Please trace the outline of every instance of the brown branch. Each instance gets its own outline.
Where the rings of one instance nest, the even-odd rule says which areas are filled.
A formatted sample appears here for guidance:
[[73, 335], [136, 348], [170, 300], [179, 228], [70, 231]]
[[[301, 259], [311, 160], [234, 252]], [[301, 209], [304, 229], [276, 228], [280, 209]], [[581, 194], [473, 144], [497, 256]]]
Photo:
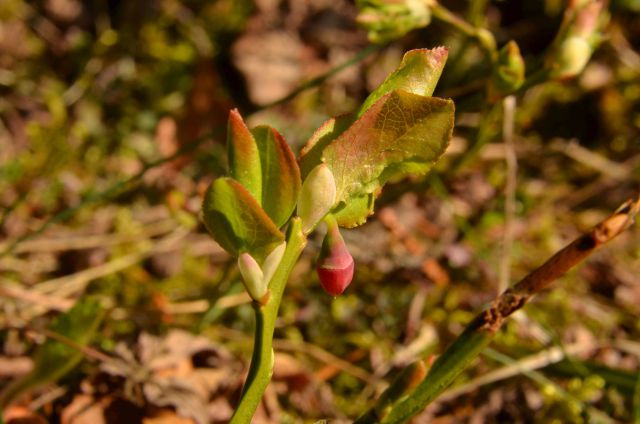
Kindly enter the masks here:
[[[512, 287], [503, 292], [487, 309], [479, 314], [435, 362], [424, 380], [409, 394], [400, 399], [392, 398], [390, 409], [385, 406], [385, 414], [380, 415], [378, 403], [355, 422], [359, 424], [374, 423], [394, 423], [405, 422], [422, 410], [445, 390], [454, 380], [483, 350], [491, 341], [498, 330], [509, 316], [527, 303], [533, 295], [548, 287], [551, 283], [598, 249], [615, 238], [632, 224], [635, 216], [640, 210], [640, 198], [634, 201], [629, 200], [608, 218], [558, 252], [542, 265]], [[390, 405], [389, 396], [382, 395], [384, 405]]]
[[477, 317], [474, 323], [475, 327], [494, 333], [499, 329], [506, 318], [526, 304], [533, 295], [544, 289], [574, 266], [581, 262], [599, 248], [607, 243], [624, 231], [634, 222], [634, 217], [640, 209], [640, 199], [634, 201], [630, 200], [625, 203], [612, 215], [597, 225], [587, 233], [583, 235], [558, 252], [537, 269], [533, 271], [515, 285], [502, 293], [487, 310]]

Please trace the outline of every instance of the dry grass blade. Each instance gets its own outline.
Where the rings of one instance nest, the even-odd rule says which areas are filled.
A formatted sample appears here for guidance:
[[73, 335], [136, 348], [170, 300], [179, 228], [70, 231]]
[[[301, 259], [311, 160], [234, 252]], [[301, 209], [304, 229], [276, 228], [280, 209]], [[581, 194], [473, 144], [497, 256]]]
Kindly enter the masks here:
[[39, 284], [36, 289], [39, 293], [48, 294], [54, 294], [60, 297], [66, 297], [76, 292], [80, 291], [92, 280], [114, 273], [131, 266], [143, 260], [156, 253], [162, 252], [176, 248], [176, 242], [185, 237], [190, 231], [180, 227], [147, 249], [118, 258], [108, 263], [81, 271], [74, 274], [50, 280]]
[[487, 373], [464, 384], [446, 391], [442, 395], [438, 397], [438, 402], [446, 402], [468, 393], [472, 392], [480, 387], [516, 376], [526, 371], [533, 371], [561, 361], [569, 355], [575, 355], [593, 350], [593, 346], [585, 346], [582, 342], [564, 347], [553, 347], [521, 359], [513, 363]]

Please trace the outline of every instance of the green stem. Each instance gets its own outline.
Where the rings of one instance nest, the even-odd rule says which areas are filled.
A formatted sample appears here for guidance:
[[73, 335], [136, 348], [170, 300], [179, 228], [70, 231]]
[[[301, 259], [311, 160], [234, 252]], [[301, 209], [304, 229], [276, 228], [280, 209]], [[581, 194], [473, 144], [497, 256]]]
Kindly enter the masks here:
[[506, 290], [470, 323], [462, 333], [434, 364], [424, 380], [419, 383], [411, 393], [398, 400], [392, 405], [388, 405], [387, 399], [383, 399], [384, 415], [380, 415], [374, 404], [373, 410], [366, 413], [356, 422], [360, 424], [369, 423], [393, 424], [406, 422], [414, 415], [422, 410], [451, 384], [455, 379], [489, 343], [508, 317], [521, 308], [537, 293], [547, 288], [570, 269], [584, 260], [591, 254], [615, 238], [629, 227], [640, 210], [640, 199], [633, 201], [628, 201], [609, 217], [559, 251], [539, 267], [534, 270], [512, 287]]
[[419, 412], [442, 392], [445, 388], [449, 386], [453, 381], [486, 346], [491, 341], [493, 334], [489, 332], [480, 330], [472, 323], [437, 360], [422, 383], [418, 385], [411, 395], [399, 400], [394, 406], [401, 404], [401, 407], [392, 407], [387, 416], [377, 416], [369, 411], [355, 422], [355, 424], [364, 424], [379, 423], [383, 424], [394, 423], [402, 423], [407, 421], [414, 415]]
[[500, 129], [499, 126], [502, 116], [502, 104], [498, 102], [490, 106], [486, 104], [481, 113], [481, 119], [472, 139], [471, 146], [457, 158], [452, 165], [452, 172], [455, 173], [474, 160], [486, 144], [495, 139], [499, 134]]
[[520, 88], [513, 94], [518, 94], [523, 93], [527, 90], [537, 85], [547, 82], [551, 80], [551, 74], [549, 70], [545, 68], [543, 68], [533, 73], [528, 77]]
[[360, 51], [352, 57], [323, 74], [304, 82], [291, 92], [283, 97], [268, 103], [258, 106], [253, 112], [259, 111], [285, 103], [291, 100], [303, 92], [320, 85], [325, 81], [347, 68], [352, 66], [362, 61], [370, 55], [380, 50], [386, 46], [386, 44], [380, 45], [370, 45]]
[[241, 424], [250, 423], [253, 416], [271, 379], [273, 368], [274, 355], [273, 350], [273, 337], [277, 315], [286, 283], [293, 268], [306, 244], [306, 238], [302, 232], [300, 219], [296, 217], [291, 222], [286, 238], [287, 246], [281, 262], [270, 283], [270, 296], [267, 302], [262, 305], [254, 301], [254, 308], [256, 316], [256, 328], [254, 349], [248, 376], [239, 404], [230, 422], [232, 424]]
[[436, 2], [428, 1], [434, 18], [453, 27], [468, 37], [473, 38], [478, 42], [491, 61], [494, 62], [497, 56], [497, 44], [491, 32], [483, 28], [475, 27], [465, 20], [461, 18]]

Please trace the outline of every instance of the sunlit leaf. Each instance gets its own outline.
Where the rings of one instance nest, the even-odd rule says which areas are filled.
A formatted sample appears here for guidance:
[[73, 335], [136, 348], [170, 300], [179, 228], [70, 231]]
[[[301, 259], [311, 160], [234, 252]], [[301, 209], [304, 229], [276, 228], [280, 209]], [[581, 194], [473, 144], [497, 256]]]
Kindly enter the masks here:
[[238, 182], [231, 178], [226, 177], [216, 179], [208, 189], [203, 204], [203, 217], [205, 225], [216, 241], [228, 252], [234, 256], [238, 256], [242, 252], [247, 251], [260, 262], [274, 248], [284, 240], [284, 236], [250, 193]]
[[358, 111], [357, 117], [361, 116], [377, 101], [383, 96], [395, 90], [403, 90], [407, 92], [424, 96], [431, 96], [435, 88], [440, 77], [448, 56], [448, 49], [444, 47], [439, 47], [432, 49], [416, 49], [405, 53], [401, 62], [397, 69], [388, 76], [383, 83], [376, 88], [367, 98]]
[[[425, 174], [444, 152], [451, 136], [454, 122], [454, 106], [453, 101], [413, 94], [399, 89], [384, 96], [337, 138], [324, 148], [322, 158], [332, 171], [336, 181], [337, 193], [337, 201], [346, 203], [374, 192], [381, 188], [387, 181], [411, 174]], [[354, 226], [365, 218], [361, 209], [361, 213], [355, 216], [351, 213], [349, 219], [338, 221], [342, 226]]]
[[227, 131], [227, 148], [229, 167], [229, 175], [241, 184], [259, 201], [261, 200], [262, 186], [262, 179], [261, 160], [259, 150], [253, 136], [240, 115], [237, 109], [232, 109], [229, 115]]
[[356, 227], [365, 223], [368, 216], [370, 216], [373, 212], [376, 193], [367, 193], [360, 196], [352, 197], [347, 204], [342, 203], [337, 210], [333, 213], [336, 220], [340, 226], [350, 228]]
[[355, 116], [351, 114], [347, 115], [342, 115], [328, 119], [317, 129], [301, 151], [300, 156], [300, 166], [304, 179], [322, 160], [322, 153], [325, 147], [330, 143], [349, 127], [353, 123]]
[[282, 136], [273, 128], [266, 126], [257, 127], [250, 131], [244, 122], [238, 111], [234, 109], [229, 116], [227, 145], [230, 176], [242, 185], [255, 199], [275, 224], [278, 228], [285, 224], [294, 210], [301, 185], [300, 171], [295, 156]]
[[448, 51], [444, 46], [433, 49], [420, 49], [407, 52], [396, 70], [388, 76], [382, 84], [371, 93], [355, 115], [344, 115], [328, 120], [316, 131], [302, 151], [300, 160], [302, 172], [305, 177], [318, 163], [331, 161], [331, 171], [341, 173], [338, 196], [339, 203], [334, 212], [340, 225], [351, 227], [362, 224], [372, 212], [376, 193], [387, 181], [412, 173], [424, 174], [443, 152], [449, 140], [453, 124], [453, 105], [451, 101], [431, 98], [447, 59]]
[[263, 209], [276, 225], [280, 227], [288, 220], [295, 208], [301, 185], [300, 171], [295, 156], [284, 139], [275, 129], [265, 126], [259, 126], [252, 130], [260, 157], [260, 162], [262, 185], [259, 201]]

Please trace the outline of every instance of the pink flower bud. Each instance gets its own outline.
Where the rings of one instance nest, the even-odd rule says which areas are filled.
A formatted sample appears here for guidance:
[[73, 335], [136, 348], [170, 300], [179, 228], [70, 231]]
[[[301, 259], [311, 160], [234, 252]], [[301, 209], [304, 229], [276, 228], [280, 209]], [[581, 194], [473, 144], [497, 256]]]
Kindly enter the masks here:
[[340, 295], [352, 281], [354, 270], [354, 261], [345, 244], [335, 220], [336, 219], [328, 219], [328, 230], [324, 240], [318, 260], [316, 269], [322, 286], [327, 293], [333, 296]]

